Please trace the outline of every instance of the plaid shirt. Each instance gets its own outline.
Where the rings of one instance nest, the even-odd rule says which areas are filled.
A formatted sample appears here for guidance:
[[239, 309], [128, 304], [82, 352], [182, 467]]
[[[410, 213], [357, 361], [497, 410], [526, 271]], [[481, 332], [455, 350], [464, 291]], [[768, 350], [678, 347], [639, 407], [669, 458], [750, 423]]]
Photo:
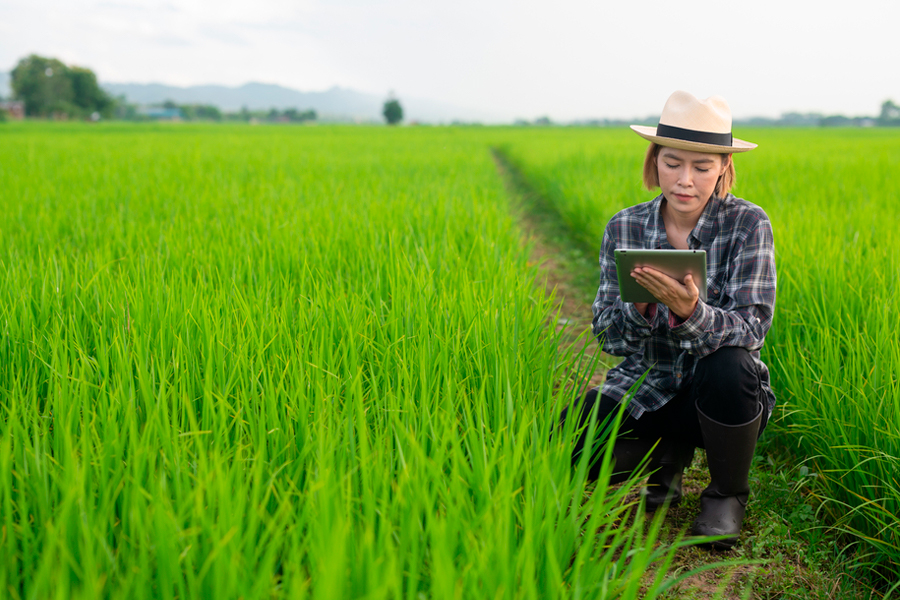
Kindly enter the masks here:
[[743, 347], [749, 349], [758, 368], [762, 388], [766, 395], [770, 414], [775, 404], [767, 367], [759, 358], [759, 351], [772, 322], [776, 292], [776, 278], [773, 235], [769, 219], [760, 207], [729, 194], [724, 198], [712, 197], [688, 239], [690, 249], [704, 249], [707, 254], [707, 302], [699, 301], [692, 315], [684, 322], [660, 302], [646, 319], [633, 305], [620, 300], [614, 255], [614, 249], [670, 249], [660, 210], [663, 196], [618, 212], [607, 224], [600, 253], [601, 283], [593, 306], [593, 331], [608, 354], [627, 357], [609, 372], [602, 393], [620, 401], [632, 385], [649, 369], [646, 378], [627, 408], [634, 418], [662, 407], [691, 382], [697, 360], [725, 346]]

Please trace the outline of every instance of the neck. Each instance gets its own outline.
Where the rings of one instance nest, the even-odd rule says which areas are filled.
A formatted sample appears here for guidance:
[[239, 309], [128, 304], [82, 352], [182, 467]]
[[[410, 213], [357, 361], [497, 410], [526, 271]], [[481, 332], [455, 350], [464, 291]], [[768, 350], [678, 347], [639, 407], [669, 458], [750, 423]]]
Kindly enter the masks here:
[[678, 230], [686, 232], [692, 231], [699, 221], [699, 219], [705, 209], [708, 202], [704, 204], [695, 211], [688, 213], [681, 213], [670, 209], [668, 201], [664, 198], [661, 209], [663, 219], [666, 224], [674, 226]]

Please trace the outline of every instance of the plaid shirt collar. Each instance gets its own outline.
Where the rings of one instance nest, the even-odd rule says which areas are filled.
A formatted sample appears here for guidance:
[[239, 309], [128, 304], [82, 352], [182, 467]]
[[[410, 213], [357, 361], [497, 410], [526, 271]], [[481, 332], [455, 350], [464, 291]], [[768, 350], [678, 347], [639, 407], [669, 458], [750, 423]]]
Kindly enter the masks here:
[[[690, 247], [699, 248], [711, 243], [715, 236], [716, 225], [718, 224], [719, 208], [725, 199], [713, 195], [705, 207], [695, 227], [689, 235]], [[661, 194], [652, 200], [645, 228], [648, 233], [648, 247], [661, 249], [664, 243], [669, 245], [665, 228], [661, 213], [662, 203], [665, 197]]]

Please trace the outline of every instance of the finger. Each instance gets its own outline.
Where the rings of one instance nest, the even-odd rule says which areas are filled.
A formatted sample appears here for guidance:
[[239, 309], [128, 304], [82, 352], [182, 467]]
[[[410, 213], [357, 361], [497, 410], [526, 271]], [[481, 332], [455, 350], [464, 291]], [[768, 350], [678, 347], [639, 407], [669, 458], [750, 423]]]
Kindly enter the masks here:
[[661, 272], [653, 271], [645, 271], [637, 276], [636, 278], [640, 282], [645, 282], [641, 285], [651, 285], [661, 289], [669, 289], [676, 282]]
[[648, 282], [653, 280], [649, 274], [645, 271], [636, 269], [631, 274], [633, 278], [639, 282]]
[[676, 301], [690, 299], [698, 296], [692, 296], [689, 289], [679, 281], [658, 271], [655, 275], [645, 275], [643, 281], [639, 281], [642, 285], [653, 293], [656, 298], [668, 305]]
[[647, 278], [651, 278], [655, 280], [659, 280], [660, 276], [664, 276], [664, 274], [649, 267], [641, 267], [636, 269], [637, 273]]
[[666, 288], [660, 281], [645, 274], [640, 274], [635, 276], [635, 280], [643, 287], [652, 293], [655, 297], [659, 298], [666, 293]]
[[680, 285], [679, 281], [671, 277], [665, 273], [654, 269], [645, 269], [645, 273], [647, 276], [659, 281], [661, 285], [665, 285], [674, 287], [675, 283]]
[[688, 274], [685, 279], [685, 286], [692, 297], [699, 295], [699, 290], [697, 286], [694, 282], [692, 274]]
[[652, 278], [661, 287], [671, 291], [672, 294], [679, 294], [683, 295], [689, 293], [686, 287], [686, 283], [684, 284], [680, 281], [660, 271], [652, 271], [644, 272], [648, 278]]
[[648, 277], [656, 279], [661, 279], [667, 276], [663, 273], [647, 267], [640, 267], [642, 268], [637, 268], [633, 271], [638, 275], [641, 275], [645, 277]]

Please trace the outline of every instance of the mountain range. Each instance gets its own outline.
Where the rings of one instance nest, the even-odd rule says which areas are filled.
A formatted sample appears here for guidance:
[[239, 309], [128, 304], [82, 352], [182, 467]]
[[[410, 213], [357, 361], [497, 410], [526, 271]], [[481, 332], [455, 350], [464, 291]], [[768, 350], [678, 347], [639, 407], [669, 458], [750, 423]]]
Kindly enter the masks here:
[[[296, 108], [300, 110], [314, 109], [322, 120], [382, 121], [382, 107], [387, 98], [339, 87], [333, 87], [324, 91], [305, 92], [274, 84], [252, 82], [236, 87], [217, 85], [204, 85], [181, 87], [159, 84], [101, 83], [101, 87], [114, 96], [124, 95], [129, 102], [140, 104], [158, 104], [168, 100], [181, 104], [212, 104], [224, 111], [233, 112], [245, 107], [251, 110]], [[487, 112], [455, 106], [445, 103], [424, 99], [399, 97], [406, 121], [438, 122], [465, 121], [482, 121], [497, 122], [500, 118]]]
[[[180, 87], [154, 83], [120, 83], [100, 82], [101, 87], [113, 96], [124, 96], [128, 102], [143, 105], [160, 104], [169, 99], [179, 104], [212, 104], [227, 112], [237, 111], [246, 106], [249, 110], [260, 110], [294, 108], [301, 110], [314, 109], [322, 120], [353, 121], [382, 121], [382, 107], [387, 98], [336, 86], [324, 91], [305, 92], [274, 84], [252, 82], [236, 87], [217, 85], [203, 85]], [[486, 111], [456, 106], [447, 103], [425, 99], [397, 97], [404, 109], [404, 120], [436, 123], [458, 121], [500, 122], [504, 120], [499, 116]], [[9, 73], [0, 73], [0, 97], [11, 96]]]

